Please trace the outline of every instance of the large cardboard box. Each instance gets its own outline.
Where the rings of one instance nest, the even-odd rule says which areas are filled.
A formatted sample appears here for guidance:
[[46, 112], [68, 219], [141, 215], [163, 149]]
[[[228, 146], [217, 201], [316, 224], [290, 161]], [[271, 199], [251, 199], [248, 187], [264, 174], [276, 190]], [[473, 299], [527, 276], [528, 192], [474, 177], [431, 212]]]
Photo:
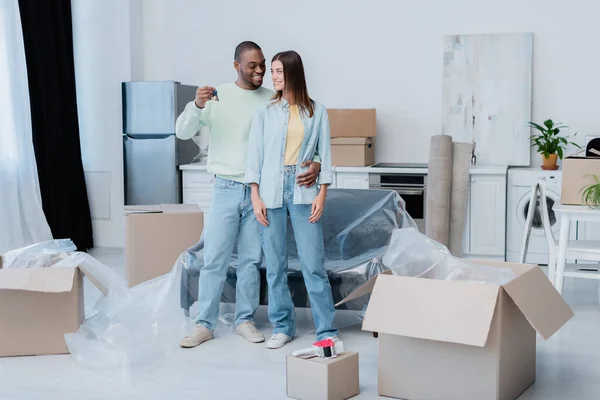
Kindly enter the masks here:
[[514, 400], [534, 382], [536, 370], [536, 331], [546, 340], [572, 317], [573, 313], [538, 266], [518, 264], [485, 262], [486, 265], [510, 268], [517, 277], [502, 286], [474, 282], [437, 280], [380, 274], [360, 287], [342, 302], [370, 293], [371, 297], [363, 321], [363, 330], [379, 332], [378, 393], [383, 396], [413, 400], [436, 399], [487, 400]]
[[286, 362], [287, 386], [287, 396], [299, 400], [346, 400], [359, 394], [359, 358], [358, 353], [346, 352], [335, 358], [327, 359], [315, 358], [305, 359], [288, 355]]
[[375, 163], [375, 138], [368, 137], [360, 138], [331, 138], [332, 164], [334, 166], [369, 166]]
[[330, 138], [345, 137], [376, 137], [376, 109], [327, 109], [330, 123]]
[[130, 287], [170, 272], [179, 256], [186, 249], [197, 243], [200, 238], [203, 228], [203, 214], [197, 204], [176, 204], [172, 205], [142, 206], [125, 206], [126, 232], [126, 245], [125, 249], [126, 267], [126, 276]]
[[583, 205], [582, 195], [584, 190], [588, 185], [596, 183], [594, 179], [594, 175], [600, 177], [600, 157], [585, 157], [583, 152], [576, 155], [564, 158], [563, 163], [561, 198], [561, 203], [567, 205]]
[[64, 336], [77, 331], [84, 319], [83, 284], [81, 271], [77, 268], [57, 267], [55, 268], [28, 268], [0, 269], [0, 356], [17, 356], [59, 354], [69, 353]]

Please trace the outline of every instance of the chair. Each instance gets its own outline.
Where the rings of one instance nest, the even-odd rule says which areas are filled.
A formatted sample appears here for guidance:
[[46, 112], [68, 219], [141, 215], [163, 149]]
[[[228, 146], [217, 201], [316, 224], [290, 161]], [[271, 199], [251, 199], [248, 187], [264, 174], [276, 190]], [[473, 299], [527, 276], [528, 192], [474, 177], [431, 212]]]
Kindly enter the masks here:
[[[600, 274], [594, 274], [575, 270], [583, 268], [581, 264], [568, 264], [570, 271], [557, 271], [557, 262], [558, 248], [551, 227], [546, 198], [546, 186], [544, 180], [539, 180], [532, 188], [530, 202], [530, 206], [528, 210], [522, 248], [520, 256], [520, 262], [525, 263], [533, 219], [536, 209], [540, 210], [545, 236], [548, 247], [549, 262], [548, 260], [549, 279], [556, 287], [559, 293], [562, 293], [562, 280], [559, 285], [556, 281], [557, 272], [566, 277], [574, 277], [583, 278], [600, 279]], [[593, 261], [600, 262], [600, 242], [596, 241], [578, 240], [573, 240], [568, 242], [565, 259]]]

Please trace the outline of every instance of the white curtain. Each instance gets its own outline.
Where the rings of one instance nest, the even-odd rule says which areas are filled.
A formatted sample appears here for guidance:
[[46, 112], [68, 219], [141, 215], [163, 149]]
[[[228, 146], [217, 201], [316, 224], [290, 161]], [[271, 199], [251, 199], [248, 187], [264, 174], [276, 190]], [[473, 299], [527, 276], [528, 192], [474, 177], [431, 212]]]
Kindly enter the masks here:
[[19, 9], [17, 0], [0, 0], [0, 253], [52, 238], [42, 207], [35, 157], [32, 140], [31, 120], [26, 65]]

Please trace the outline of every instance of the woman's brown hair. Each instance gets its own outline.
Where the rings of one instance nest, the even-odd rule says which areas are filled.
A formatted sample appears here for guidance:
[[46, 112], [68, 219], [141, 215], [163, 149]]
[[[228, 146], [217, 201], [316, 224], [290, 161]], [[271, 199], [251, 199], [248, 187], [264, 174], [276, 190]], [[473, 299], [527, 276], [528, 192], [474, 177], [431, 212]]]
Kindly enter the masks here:
[[[294, 102], [298, 105], [300, 109], [307, 113], [311, 119], [314, 114], [314, 102], [310, 99], [307, 88], [303, 64], [301, 57], [296, 51], [285, 51], [276, 54], [273, 58], [272, 62], [279, 60], [282, 63], [285, 83], [285, 89], [293, 96]], [[277, 91], [273, 99], [279, 101], [282, 99], [283, 95], [282, 91]]]

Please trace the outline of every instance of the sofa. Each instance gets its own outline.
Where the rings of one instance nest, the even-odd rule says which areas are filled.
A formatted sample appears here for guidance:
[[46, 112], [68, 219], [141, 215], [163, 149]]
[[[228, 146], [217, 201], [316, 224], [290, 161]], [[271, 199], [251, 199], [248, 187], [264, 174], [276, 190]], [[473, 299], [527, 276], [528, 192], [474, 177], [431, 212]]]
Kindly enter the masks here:
[[[339, 302], [358, 287], [384, 269], [380, 260], [389, 242], [392, 231], [399, 228], [416, 227], [415, 223], [405, 210], [404, 202], [396, 192], [387, 190], [329, 189], [322, 220], [325, 251], [325, 265], [332, 289], [334, 303]], [[204, 241], [201, 237], [198, 243], [185, 251], [180, 260], [182, 264], [181, 293], [181, 306], [188, 315], [190, 307], [197, 301], [199, 274], [203, 264], [203, 253]], [[290, 220], [288, 220], [287, 246], [288, 250], [288, 283], [295, 307], [311, 307], [303, 280]], [[234, 249], [223, 291], [221, 301], [227, 303], [235, 303], [237, 255]], [[260, 288], [260, 305], [267, 305], [267, 297], [266, 267], [263, 261], [260, 271], [261, 281]], [[363, 310], [368, 300], [368, 295], [343, 304], [338, 309], [355, 310]]]

